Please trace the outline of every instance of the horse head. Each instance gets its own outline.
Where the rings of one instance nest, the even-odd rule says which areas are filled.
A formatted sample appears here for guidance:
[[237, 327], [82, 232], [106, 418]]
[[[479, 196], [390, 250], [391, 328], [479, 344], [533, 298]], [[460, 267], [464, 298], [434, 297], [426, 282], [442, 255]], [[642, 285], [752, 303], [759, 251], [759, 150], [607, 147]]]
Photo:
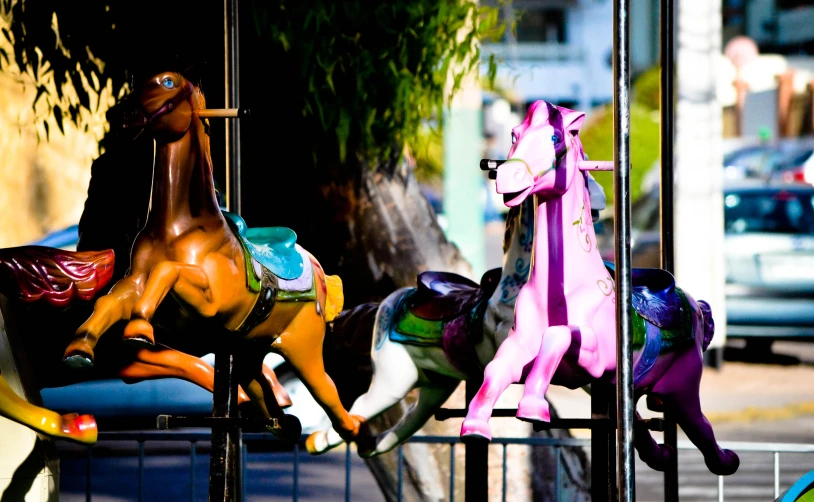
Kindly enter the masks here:
[[[578, 139], [578, 132], [584, 120], [584, 113], [556, 106], [544, 101], [536, 101], [531, 105], [523, 122], [512, 130], [512, 147], [509, 152], [508, 159], [497, 168], [496, 187], [497, 192], [503, 194], [505, 204], [510, 207], [519, 205], [531, 194], [536, 194], [544, 200], [550, 198], [562, 196], [569, 188], [578, 170], [577, 161], [581, 159], [581, 145]], [[579, 152], [578, 156], [566, 154], [576, 148]]]
[[180, 73], [170, 71], [153, 74], [139, 83], [123, 105], [121, 121], [123, 128], [145, 128], [158, 142], [172, 142], [185, 135], [193, 123], [195, 112], [205, 108], [205, 100], [200, 87], [194, 84]]

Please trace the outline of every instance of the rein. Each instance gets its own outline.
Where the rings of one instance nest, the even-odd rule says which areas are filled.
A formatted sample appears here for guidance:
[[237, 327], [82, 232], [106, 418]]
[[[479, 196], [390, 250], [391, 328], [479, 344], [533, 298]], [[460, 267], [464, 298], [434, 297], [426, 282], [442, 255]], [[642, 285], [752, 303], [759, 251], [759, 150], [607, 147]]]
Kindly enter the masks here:
[[125, 121], [122, 125], [123, 128], [128, 128], [137, 127], [144, 128], [152, 124], [153, 121], [175, 109], [179, 104], [188, 99], [194, 93], [194, 87], [191, 82], [187, 81], [181, 91], [173, 98], [167, 101], [153, 113], [148, 115], [144, 113], [144, 108], [140, 103], [136, 107], [137, 116], [135, 120], [131, 121]]

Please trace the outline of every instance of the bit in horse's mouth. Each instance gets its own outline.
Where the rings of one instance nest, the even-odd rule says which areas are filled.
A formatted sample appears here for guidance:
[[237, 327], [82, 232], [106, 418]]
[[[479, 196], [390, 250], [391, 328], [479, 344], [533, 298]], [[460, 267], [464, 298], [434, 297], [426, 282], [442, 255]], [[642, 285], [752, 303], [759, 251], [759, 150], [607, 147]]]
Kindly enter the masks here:
[[504, 204], [505, 204], [520, 196], [523, 192], [524, 191], [516, 191], [518, 192], [505, 193], [503, 194], [503, 198]]

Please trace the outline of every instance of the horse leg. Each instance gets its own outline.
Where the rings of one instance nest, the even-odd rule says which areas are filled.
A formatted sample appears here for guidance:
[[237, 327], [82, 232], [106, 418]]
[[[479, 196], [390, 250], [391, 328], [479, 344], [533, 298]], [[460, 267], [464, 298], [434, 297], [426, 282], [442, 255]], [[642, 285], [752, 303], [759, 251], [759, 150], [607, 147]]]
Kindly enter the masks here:
[[2, 376], [0, 376], [0, 415], [34, 430], [49, 436], [61, 438], [82, 444], [90, 445], [96, 443], [97, 437], [97, 424], [92, 415], [80, 415], [74, 414], [60, 415], [52, 411], [34, 405], [24, 400], [14, 392]]
[[264, 374], [262, 366], [262, 357], [263, 351], [258, 351], [253, 348], [238, 351], [235, 355], [235, 361], [234, 365], [238, 382], [248, 395], [263, 417], [270, 418], [283, 419], [284, 415], [282, 408], [274, 397], [274, 393], [269, 381]]
[[718, 445], [711, 425], [702, 412], [699, 395], [701, 375], [703, 366], [700, 350], [696, 347], [691, 347], [678, 357], [654, 386], [652, 392], [662, 398], [666, 407], [674, 412], [678, 424], [690, 440], [703, 454], [708, 469], [715, 475], [730, 475], [737, 471], [739, 464], [739, 457], [734, 451], [721, 449]]
[[675, 452], [671, 446], [658, 444], [653, 438], [650, 432], [639, 413], [636, 411], [636, 419], [634, 422], [634, 446], [638, 453], [640, 459], [648, 465], [652, 469], [662, 472], [666, 469], [668, 462]]
[[[135, 351], [132, 360], [123, 360], [115, 370], [117, 376], [127, 383], [134, 383], [145, 380], [165, 378], [179, 378], [190, 382], [210, 392], [214, 391], [214, 368], [200, 358], [163, 346], [141, 348]], [[286, 407], [291, 405], [290, 397], [283, 387], [277, 381], [273, 370], [263, 364], [263, 371], [265, 379], [274, 390], [274, 394], [280, 407]], [[249, 401], [248, 395], [239, 387], [238, 399], [241, 404]]]
[[515, 314], [515, 324], [505, 341], [499, 346], [494, 358], [485, 368], [483, 382], [477, 393], [468, 405], [467, 415], [462, 424], [461, 438], [477, 438], [491, 440], [491, 435], [488, 423], [497, 400], [510, 384], [520, 382], [524, 368], [538, 354], [541, 344], [540, 327], [544, 322], [539, 315], [528, 315], [522, 318], [517, 315], [517, 311], [530, 312], [543, 312], [537, 301], [537, 296], [533, 283], [529, 282], [521, 290], [516, 303]]
[[[349, 412], [353, 415], [357, 415], [367, 420], [373, 419], [403, 399], [419, 383], [419, 371], [409, 354], [404, 346], [386, 338], [381, 347], [373, 351], [372, 358], [373, 373], [369, 390], [356, 399]], [[325, 452], [345, 442], [335, 429], [331, 428], [328, 432], [318, 431], [311, 434], [306, 442], [306, 447], [310, 454], [319, 454]]]
[[364, 420], [359, 417], [350, 415], [343, 407], [334, 383], [325, 370], [322, 354], [325, 331], [325, 321], [312, 303], [304, 305], [285, 330], [273, 343], [270, 348], [278, 352], [288, 361], [307, 389], [328, 415], [335, 430], [346, 440], [352, 440], [358, 435], [360, 426]]
[[67, 365], [80, 368], [93, 366], [94, 354], [94, 349], [100, 337], [117, 322], [130, 318], [132, 309], [138, 298], [140, 290], [135, 276], [128, 276], [116, 283], [108, 294], [101, 297], [95, 302], [92, 314], [77, 330], [72, 341], [65, 350], [63, 360]]
[[544, 397], [550, 385], [551, 380], [563, 357], [571, 344], [573, 335], [572, 330], [579, 331], [578, 327], [562, 326], [550, 326], [544, 333], [540, 349], [533, 366], [526, 378], [524, 386], [524, 394], [518, 405], [517, 418], [526, 421], [550, 421], [550, 415], [549, 404]]
[[212, 317], [218, 312], [219, 304], [209, 286], [209, 280], [204, 270], [198, 266], [169, 261], [162, 261], [151, 270], [142, 294], [132, 309], [131, 320], [124, 329], [123, 340], [140, 342], [155, 345], [153, 328], [150, 322], [154, 315], [157, 308], [169, 292], [173, 291], [184, 301], [205, 317]]
[[375, 448], [371, 451], [359, 451], [360, 457], [367, 458], [387, 452], [401, 444], [419, 430], [433, 414], [449, 397], [461, 381], [449, 378], [444, 381], [420, 387], [418, 400], [394, 427], [377, 436]]

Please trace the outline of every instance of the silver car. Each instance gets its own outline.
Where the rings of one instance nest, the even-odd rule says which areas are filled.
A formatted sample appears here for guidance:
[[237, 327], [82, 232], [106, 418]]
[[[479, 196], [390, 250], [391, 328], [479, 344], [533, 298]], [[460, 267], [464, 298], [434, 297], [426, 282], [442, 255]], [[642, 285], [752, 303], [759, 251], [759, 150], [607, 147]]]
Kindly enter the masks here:
[[724, 196], [725, 216], [725, 249], [727, 265], [726, 286], [728, 337], [746, 338], [758, 345], [768, 346], [772, 340], [779, 338], [804, 338], [814, 336], [814, 186], [801, 184], [761, 184], [731, 185], [725, 188]]

